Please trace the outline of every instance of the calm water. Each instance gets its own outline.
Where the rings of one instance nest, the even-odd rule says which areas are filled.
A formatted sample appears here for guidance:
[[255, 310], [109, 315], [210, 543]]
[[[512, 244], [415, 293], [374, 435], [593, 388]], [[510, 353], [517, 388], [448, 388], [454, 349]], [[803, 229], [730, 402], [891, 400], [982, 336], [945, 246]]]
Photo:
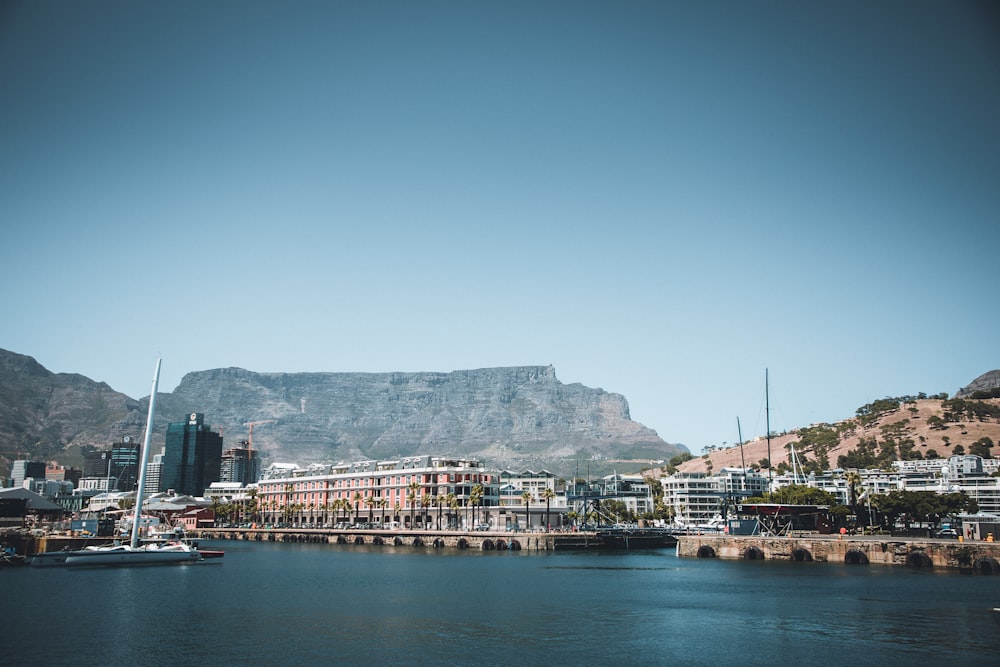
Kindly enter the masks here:
[[481, 552], [385, 547], [205, 542], [226, 549], [226, 558], [197, 565], [118, 569], [38, 569], [29, 567], [0, 570], [0, 663], [12, 665], [270, 665], [359, 664], [428, 665], [571, 664], [770, 665], [803, 664], [898, 665], [925, 664], [1000, 665], [1000, 630], [986, 610], [1000, 604], [1000, 577], [871, 566], [681, 559], [670, 550], [624, 553], [573, 553]]

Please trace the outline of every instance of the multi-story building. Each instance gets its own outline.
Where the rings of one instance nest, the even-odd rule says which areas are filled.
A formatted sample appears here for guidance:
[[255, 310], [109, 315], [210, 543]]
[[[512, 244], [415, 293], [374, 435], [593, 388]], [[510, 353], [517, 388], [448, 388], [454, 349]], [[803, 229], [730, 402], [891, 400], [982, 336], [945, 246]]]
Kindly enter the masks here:
[[661, 480], [664, 507], [671, 508], [675, 523], [682, 525], [694, 525], [710, 521], [723, 512], [724, 497], [719, 480], [701, 472], [689, 473], [678, 472]]
[[83, 473], [78, 482], [78, 488], [105, 491], [135, 491], [139, 468], [141, 449], [140, 443], [127, 436], [107, 449], [85, 452]]
[[228, 449], [223, 452], [221, 461], [220, 482], [240, 484], [244, 485], [254, 483], [260, 478], [260, 459], [257, 451], [251, 449], [249, 441], [244, 440], [239, 443], [239, 447]]
[[67, 481], [72, 483], [75, 488], [82, 476], [82, 470], [71, 467], [66, 467], [55, 463], [51, 463], [46, 466], [46, 479], [53, 481]]
[[473, 521], [497, 526], [500, 520], [497, 475], [486, 471], [480, 462], [469, 459], [428, 456], [417, 456], [385, 461], [361, 461], [348, 464], [315, 464], [302, 468], [284, 464], [274, 464], [265, 470], [257, 486], [258, 510], [266, 523], [308, 526], [326, 525], [345, 520], [355, 523], [368, 522], [412, 528], [444, 528], [450, 526], [471, 526]]
[[15, 488], [23, 488], [25, 481], [30, 478], [41, 479], [45, 479], [46, 471], [46, 463], [43, 461], [16, 460], [12, 463], [11, 470], [11, 486]]
[[147, 463], [146, 470], [146, 478], [143, 493], [147, 495], [159, 493], [161, 486], [161, 474], [163, 466], [163, 452], [162, 448], [160, 453], [153, 455]]
[[201, 497], [212, 482], [220, 481], [222, 449], [222, 436], [205, 423], [203, 413], [191, 413], [187, 421], [168, 424], [160, 474], [160, 491], [172, 490], [177, 493]]
[[[509, 470], [504, 470], [498, 473], [498, 503], [501, 509], [498, 515], [499, 521], [496, 527], [502, 529], [527, 526], [529, 519], [532, 525], [541, 526], [547, 521], [549, 526], [561, 526], [566, 520], [567, 504], [565, 482], [547, 470], [517, 472]], [[531, 497], [525, 507], [525, 492]], [[548, 512], [548, 518], [544, 515]]]

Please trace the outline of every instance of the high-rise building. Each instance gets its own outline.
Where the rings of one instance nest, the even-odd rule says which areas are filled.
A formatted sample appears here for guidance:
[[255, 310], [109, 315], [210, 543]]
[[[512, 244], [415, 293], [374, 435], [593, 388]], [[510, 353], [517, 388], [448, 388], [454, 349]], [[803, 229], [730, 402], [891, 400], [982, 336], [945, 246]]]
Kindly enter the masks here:
[[245, 485], [257, 482], [260, 476], [260, 460], [257, 451], [252, 450], [248, 441], [242, 440], [239, 447], [224, 450], [222, 457], [220, 481]]
[[12, 463], [11, 470], [11, 486], [15, 488], [22, 488], [26, 479], [31, 478], [44, 480], [46, 473], [46, 463], [42, 461], [16, 460]]
[[220, 481], [222, 450], [222, 437], [220, 433], [211, 430], [210, 425], [204, 423], [204, 415], [200, 413], [191, 413], [187, 421], [168, 424], [160, 477], [159, 489], [163, 491], [172, 490], [179, 494], [201, 496], [212, 482]]
[[140, 464], [141, 444], [126, 435], [121, 442], [112, 444], [110, 463], [110, 475], [115, 481], [111, 483], [115, 489], [119, 491], [130, 492], [136, 489]]
[[154, 494], [160, 491], [160, 482], [162, 467], [163, 454], [161, 448], [161, 452], [152, 456], [147, 465], [146, 478], [144, 488], [144, 494]]
[[110, 449], [84, 452], [84, 462], [83, 477], [92, 480], [88, 486], [92, 488], [129, 492], [135, 491], [140, 463], [141, 444], [127, 435], [119, 442], [113, 443]]
[[83, 477], [88, 478], [106, 478], [108, 477], [111, 454], [109, 450], [93, 450], [84, 452]]

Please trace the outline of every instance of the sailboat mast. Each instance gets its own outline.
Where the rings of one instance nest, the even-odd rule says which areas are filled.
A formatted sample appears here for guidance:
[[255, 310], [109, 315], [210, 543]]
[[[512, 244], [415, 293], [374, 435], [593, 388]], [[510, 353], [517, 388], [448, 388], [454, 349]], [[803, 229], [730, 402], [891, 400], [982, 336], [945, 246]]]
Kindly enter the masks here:
[[138, 547], [144, 488], [145, 488], [154, 414], [160, 368], [162, 359], [157, 358], [151, 390], [140, 468], [134, 511], [134, 517], [131, 535], [131, 545], [133, 549]]
[[747, 472], [744, 454], [743, 441], [739, 417], [737, 417], [737, 424], [741, 458], [741, 463], [743, 471], [743, 476], [742, 478], [743, 482], [742, 486], [742, 490], [745, 490], [746, 486], [746, 476]]
[[770, 490], [770, 485], [773, 480], [773, 466], [771, 456], [771, 433], [769, 417], [769, 376], [768, 369], [765, 369], [765, 394], [766, 416], [766, 426], [767, 448], [769, 479], [769, 492]]

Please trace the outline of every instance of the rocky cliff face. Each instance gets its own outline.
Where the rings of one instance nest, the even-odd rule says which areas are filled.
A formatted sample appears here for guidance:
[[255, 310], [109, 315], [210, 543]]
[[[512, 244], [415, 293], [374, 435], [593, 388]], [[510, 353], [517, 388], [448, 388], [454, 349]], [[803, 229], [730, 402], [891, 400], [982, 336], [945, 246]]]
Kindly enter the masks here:
[[972, 381], [970, 384], [956, 392], [955, 398], [967, 398], [978, 392], [990, 392], [1000, 389], [1000, 370], [994, 370], [983, 374]]
[[[478, 457], [490, 466], [542, 469], [571, 475], [575, 461], [591, 458], [667, 459], [685, 449], [666, 443], [652, 430], [631, 420], [625, 397], [577, 384], [564, 385], [557, 380], [553, 367], [512, 367], [432, 373], [258, 373], [234, 367], [188, 373], [172, 393], [159, 393], [153, 437], [154, 453], [163, 443], [167, 422], [183, 420], [191, 411], [204, 413], [206, 422], [223, 432], [225, 447], [233, 447], [248, 436], [248, 423], [263, 422], [254, 428], [253, 445], [267, 460], [299, 463], [386, 458], [420, 454], [441, 454]], [[51, 374], [32, 358], [0, 350], [0, 475], [5, 475], [15, 458], [56, 459], [65, 464], [79, 464], [79, 446], [105, 446], [126, 434], [141, 438], [149, 398], [137, 401], [79, 375]]]
[[553, 367], [516, 367], [457, 371], [449, 373], [320, 373], [264, 374], [233, 368], [188, 373], [173, 393], [163, 399], [160, 414], [173, 420], [193, 411], [204, 412], [208, 422], [223, 428], [229, 445], [246, 436], [248, 422], [274, 420], [255, 428], [253, 446], [276, 459], [299, 461], [380, 459], [419, 454], [449, 454], [477, 456], [494, 464], [513, 464], [592, 455], [662, 457], [678, 452], [678, 447], [666, 444], [655, 432], [630, 419], [627, 402], [622, 396], [577, 384], [565, 385], [557, 381]]

